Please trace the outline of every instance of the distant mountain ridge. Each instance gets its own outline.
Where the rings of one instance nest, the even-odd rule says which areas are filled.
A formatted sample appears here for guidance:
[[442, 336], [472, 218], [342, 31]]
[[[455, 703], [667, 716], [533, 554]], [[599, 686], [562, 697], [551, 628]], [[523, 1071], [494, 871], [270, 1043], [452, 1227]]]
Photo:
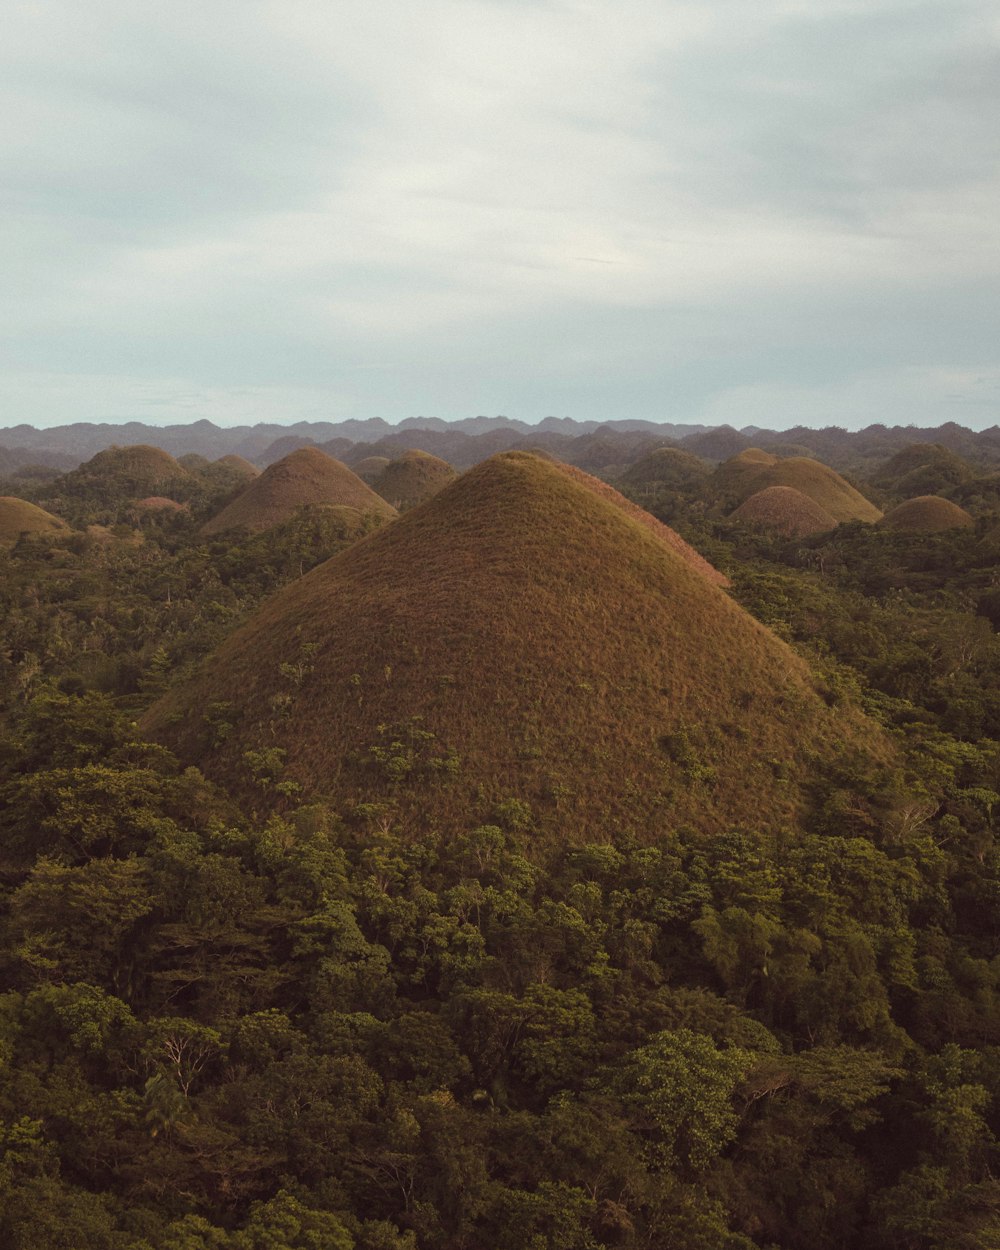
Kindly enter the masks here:
[[461, 470], [505, 450], [541, 450], [585, 470], [613, 476], [660, 447], [678, 447], [709, 461], [723, 461], [750, 444], [783, 455], [814, 455], [841, 473], [865, 475], [912, 443], [933, 444], [980, 467], [1000, 467], [1000, 425], [976, 432], [951, 422], [934, 428], [874, 424], [856, 432], [833, 426], [817, 429], [802, 427], [781, 430], [625, 419], [602, 421], [549, 417], [534, 426], [514, 418], [478, 416], [454, 421], [433, 417], [412, 417], [394, 424], [379, 418], [220, 427], [207, 420], [162, 427], [140, 423], [76, 423], [42, 430], [23, 424], [0, 430], [0, 474], [11, 475], [28, 465], [67, 470], [110, 447], [150, 443], [177, 457], [195, 453], [213, 461], [227, 455], [239, 455], [262, 469], [301, 447], [316, 446], [350, 465], [373, 455], [394, 459], [411, 449], [435, 455]]

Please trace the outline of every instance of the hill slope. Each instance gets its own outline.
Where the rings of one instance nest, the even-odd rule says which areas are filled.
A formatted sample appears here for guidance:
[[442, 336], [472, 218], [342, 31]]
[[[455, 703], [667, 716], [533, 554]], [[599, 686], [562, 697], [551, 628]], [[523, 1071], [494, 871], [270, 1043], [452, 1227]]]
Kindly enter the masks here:
[[284, 779], [299, 785], [303, 797], [326, 796], [341, 810], [365, 803], [422, 837], [430, 828], [465, 829], [496, 816], [496, 805], [512, 799], [528, 805], [543, 832], [550, 819], [582, 841], [601, 839], [624, 827], [648, 837], [677, 820], [707, 828], [731, 821], [777, 825], [794, 814], [811, 751], [830, 755], [841, 745], [876, 741], [879, 735], [861, 717], [825, 706], [803, 661], [653, 532], [560, 467], [525, 453], [508, 453], [475, 467], [429, 501], [281, 591], [219, 648], [195, 677], [160, 700], [147, 716], [145, 728], [207, 772], [267, 804], [280, 751], [287, 752]]
[[201, 532], [208, 536], [238, 529], [256, 532], [268, 529], [289, 519], [301, 508], [308, 505], [329, 504], [352, 508], [387, 518], [395, 515], [395, 510], [377, 495], [346, 466], [313, 446], [296, 450], [270, 466], [250, 482], [246, 489], [203, 526]]
[[69, 528], [65, 522], [42, 509], [32, 503], [13, 496], [1, 496], [0, 501], [0, 542], [6, 543], [16, 541], [21, 534], [51, 534], [63, 532], [69, 533]]

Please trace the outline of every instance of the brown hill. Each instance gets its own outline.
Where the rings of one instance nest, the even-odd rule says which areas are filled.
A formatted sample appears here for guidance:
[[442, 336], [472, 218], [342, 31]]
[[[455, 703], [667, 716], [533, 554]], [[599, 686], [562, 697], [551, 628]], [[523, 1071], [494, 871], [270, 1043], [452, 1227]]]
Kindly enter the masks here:
[[163, 496], [151, 496], [133, 502], [133, 509], [139, 512], [177, 512], [188, 511], [187, 505]]
[[471, 469], [438, 495], [283, 589], [209, 658], [197, 675], [159, 701], [146, 717], [146, 730], [259, 804], [273, 801], [275, 777], [360, 818], [402, 820], [415, 837], [470, 828], [527, 804], [539, 828], [588, 842], [629, 830], [648, 838], [682, 820], [704, 829], [741, 821], [776, 826], [794, 817], [815, 753], [829, 759], [842, 747], [880, 743], [875, 727], [855, 713], [825, 705], [804, 662], [652, 531], [564, 469], [526, 453], [506, 453]]
[[0, 542], [8, 543], [15, 542], [21, 535], [35, 535], [69, 533], [70, 529], [63, 521], [30, 502], [11, 496], [0, 496]]
[[196, 481], [195, 476], [168, 453], [157, 447], [139, 444], [125, 447], [113, 446], [100, 452], [78, 468], [65, 475], [58, 483], [59, 489], [70, 495], [92, 495], [104, 502], [115, 499], [163, 495], [172, 496], [190, 489]]
[[771, 486], [755, 493], [742, 503], [731, 515], [731, 519], [777, 532], [788, 537], [800, 537], [808, 534], [830, 530], [836, 527], [837, 521], [815, 501], [794, 488], [786, 486]]
[[402, 512], [420, 503], [434, 495], [457, 476], [455, 470], [445, 461], [431, 454], [417, 450], [408, 450], [400, 457], [388, 463], [372, 484], [372, 489], [395, 508]]
[[251, 479], [260, 475], [260, 471], [254, 464], [237, 454], [229, 454], [217, 459], [214, 463], [231, 471], [234, 475]]
[[933, 495], [926, 495], [906, 500], [888, 512], [880, 523], [885, 527], [899, 532], [918, 533], [938, 532], [949, 529], [974, 527], [975, 522], [967, 511], [950, 501]]
[[203, 525], [201, 533], [208, 536], [238, 529], [254, 532], [266, 530], [289, 519], [303, 506], [317, 504], [331, 504], [353, 508], [385, 518], [395, 516], [395, 510], [377, 495], [346, 466], [315, 447], [304, 447], [293, 452], [271, 465], [219, 513]]
[[812, 458], [800, 457], [779, 458], [758, 449], [749, 449], [719, 467], [706, 481], [705, 492], [725, 508], [740, 505], [753, 494], [772, 486], [792, 487], [811, 499], [834, 518], [837, 523], [853, 520], [875, 522], [882, 516], [881, 512], [833, 469]]
[[655, 449], [631, 465], [621, 476], [622, 483], [633, 488], [661, 486], [671, 489], [681, 489], [691, 487], [704, 479], [709, 471], [708, 466], [698, 456], [679, 448], [666, 447]]
[[356, 474], [364, 481], [370, 485], [391, 462], [389, 458], [385, 456], [370, 455], [364, 457], [359, 461], [351, 466]]

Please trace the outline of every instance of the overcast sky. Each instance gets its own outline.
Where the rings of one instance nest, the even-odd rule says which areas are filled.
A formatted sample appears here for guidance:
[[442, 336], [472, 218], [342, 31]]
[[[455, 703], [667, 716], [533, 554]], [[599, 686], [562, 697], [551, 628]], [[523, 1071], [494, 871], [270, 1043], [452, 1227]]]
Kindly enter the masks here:
[[0, 426], [94, 420], [254, 422], [377, 416], [638, 418], [773, 426], [957, 421], [978, 428], [1000, 422], [1000, 10], [995, 0], [202, 0], [5, 0], [0, 48]]

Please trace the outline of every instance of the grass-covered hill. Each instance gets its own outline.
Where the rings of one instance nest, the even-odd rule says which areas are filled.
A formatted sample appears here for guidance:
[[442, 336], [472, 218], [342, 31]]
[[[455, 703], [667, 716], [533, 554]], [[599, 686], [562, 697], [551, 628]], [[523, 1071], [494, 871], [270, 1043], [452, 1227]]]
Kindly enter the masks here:
[[871, 475], [870, 480], [873, 485], [899, 498], [912, 498], [917, 496], [937, 494], [970, 481], [976, 473], [968, 462], [952, 450], [940, 444], [920, 442], [910, 444], [891, 457]]
[[925, 495], [908, 499], [886, 513], [881, 522], [887, 529], [911, 533], [932, 533], [954, 528], [972, 528], [976, 524], [968, 512], [949, 500], [933, 495]]
[[748, 449], [718, 468], [707, 480], [705, 487], [707, 497], [724, 505], [737, 506], [753, 494], [772, 486], [792, 487], [811, 499], [834, 518], [837, 523], [854, 520], [874, 522], [881, 518], [882, 512], [833, 469], [812, 458], [802, 457], [779, 458], [758, 449]]
[[173, 497], [191, 489], [196, 479], [193, 474], [168, 453], [157, 447], [141, 444], [130, 446], [108, 448], [64, 476], [54, 485], [60, 493], [75, 496], [90, 496], [103, 499], [137, 498], [159, 494]]
[[37, 535], [68, 533], [70, 528], [63, 521], [30, 502], [11, 496], [1, 496], [0, 501], [0, 544], [16, 541], [22, 534]]
[[692, 453], [676, 447], [661, 447], [650, 452], [632, 464], [621, 476], [621, 482], [629, 487], [637, 489], [661, 487], [669, 489], [691, 489], [707, 476], [709, 471], [708, 464]]
[[753, 494], [731, 513], [731, 519], [777, 532], [788, 537], [796, 537], [833, 529], [837, 523], [833, 516], [812, 499], [795, 488], [787, 486], [771, 486]]
[[237, 454], [228, 454], [214, 461], [216, 465], [226, 468], [236, 475], [249, 479], [257, 477], [261, 471], [248, 460]]
[[371, 483], [373, 490], [399, 511], [405, 511], [435, 494], [456, 477], [456, 472], [447, 462], [434, 455], [417, 450], [409, 450], [398, 458], [388, 463]]
[[270, 466], [258, 477], [254, 478], [240, 494], [202, 527], [202, 533], [209, 536], [237, 530], [261, 532], [290, 519], [299, 509], [310, 505], [329, 504], [352, 508], [384, 518], [395, 516], [395, 510], [377, 495], [346, 466], [317, 448], [305, 447], [292, 452]]
[[390, 458], [385, 456], [372, 455], [363, 457], [351, 466], [353, 471], [364, 481], [370, 485], [391, 462]]
[[484, 818], [513, 804], [562, 838], [594, 840], [627, 827], [646, 838], [665, 820], [706, 827], [747, 819], [770, 826], [791, 818], [802, 801], [799, 785], [813, 756], [827, 757], [842, 744], [881, 747], [878, 733], [858, 715], [825, 704], [805, 663], [655, 532], [568, 470], [525, 453], [508, 453], [475, 467], [428, 502], [281, 591], [205, 663], [196, 677], [155, 704], [146, 729], [235, 790], [264, 800], [283, 786], [298, 796], [328, 796], [342, 809], [400, 814], [418, 832]]

